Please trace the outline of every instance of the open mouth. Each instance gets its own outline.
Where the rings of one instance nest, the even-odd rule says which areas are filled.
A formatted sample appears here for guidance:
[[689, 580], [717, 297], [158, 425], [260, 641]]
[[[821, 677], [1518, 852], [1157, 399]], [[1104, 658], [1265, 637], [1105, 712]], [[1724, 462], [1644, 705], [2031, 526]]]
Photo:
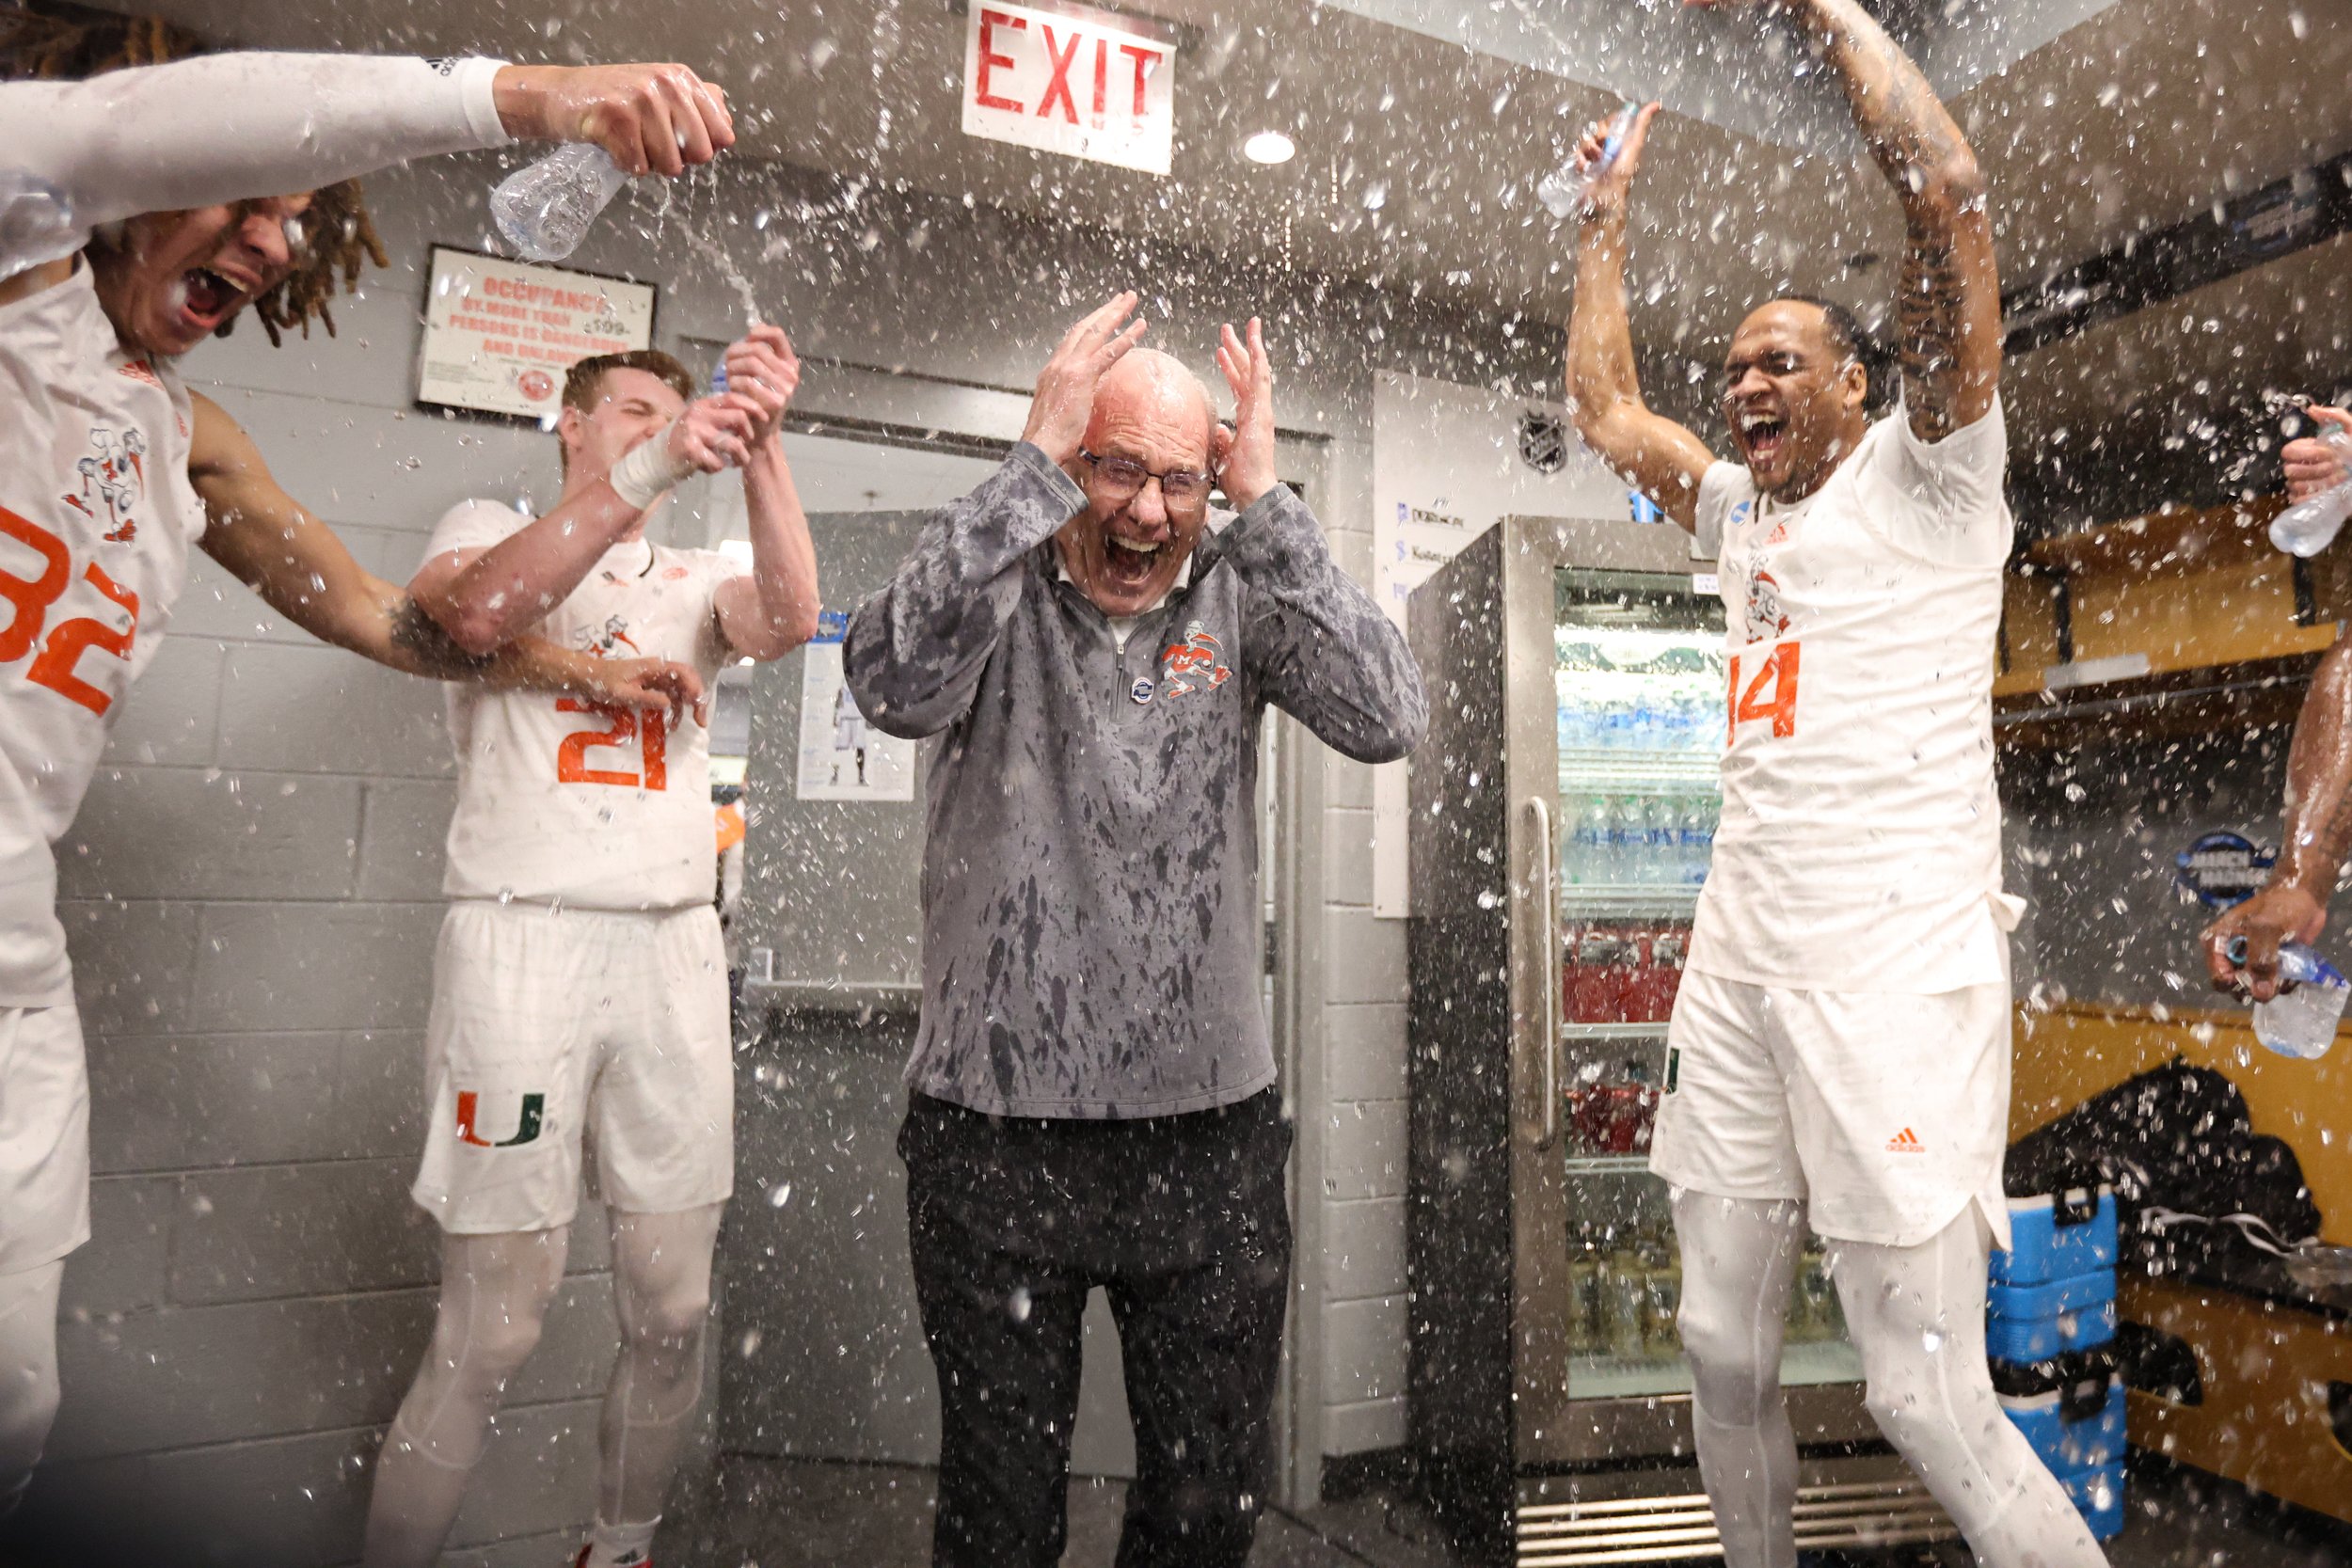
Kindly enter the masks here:
[[1125, 540], [1107, 532], [1104, 535], [1104, 560], [1105, 574], [1113, 583], [1127, 589], [1140, 588], [1150, 578], [1168, 542]]
[[1776, 414], [1753, 410], [1738, 417], [1738, 431], [1751, 465], [1768, 468], [1782, 450], [1787, 437], [1787, 421]]
[[178, 291], [182, 313], [191, 325], [209, 332], [216, 328], [245, 303], [246, 291], [224, 276], [204, 266], [188, 268], [180, 277]]

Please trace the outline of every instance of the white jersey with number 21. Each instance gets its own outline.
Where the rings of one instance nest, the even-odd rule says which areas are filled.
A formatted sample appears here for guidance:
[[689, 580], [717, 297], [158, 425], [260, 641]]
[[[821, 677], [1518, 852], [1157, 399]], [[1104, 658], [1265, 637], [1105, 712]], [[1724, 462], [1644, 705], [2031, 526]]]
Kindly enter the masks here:
[[[447, 689], [450, 728], [459, 761], [459, 799], [449, 834], [445, 893], [458, 898], [516, 898], [621, 911], [675, 910], [712, 900], [716, 875], [707, 729], [689, 716], [675, 729], [661, 710], [638, 710], [550, 694], [452, 685]], [[719, 552], [670, 548], [641, 538], [615, 545], [532, 632], [557, 644], [615, 658], [662, 657], [692, 665], [710, 688], [726, 652], [713, 610], [716, 588], [745, 568]], [[489, 548], [526, 525], [528, 517], [499, 503], [471, 499], [447, 513], [435, 530], [427, 556]]]
[[1762, 499], [1744, 467], [1716, 463], [1701, 482], [1694, 551], [1717, 559], [1728, 637], [1723, 818], [1695, 924], [1689, 967], [1732, 980], [1793, 989], [1930, 994], [2006, 979], [2004, 934], [2019, 906], [2001, 893], [2000, 813], [1994, 784], [1991, 705], [2004, 564], [2014, 527], [2002, 492], [2007, 441], [1998, 402], [1984, 418], [1931, 445], [1912, 433], [1902, 405], [1878, 421], [1818, 492], [1791, 507]]

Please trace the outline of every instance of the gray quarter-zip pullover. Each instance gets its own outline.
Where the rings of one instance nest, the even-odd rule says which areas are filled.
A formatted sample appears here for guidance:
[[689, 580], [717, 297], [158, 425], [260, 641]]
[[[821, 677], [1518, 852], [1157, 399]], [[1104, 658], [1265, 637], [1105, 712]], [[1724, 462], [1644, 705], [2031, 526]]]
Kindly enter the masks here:
[[845, 644], [846, 679], [867, 720], [892, 736], [928, 738], [928, 830], [923, 879], [924, 1000], [907, 1082], [913, 1090], [993, 1115], [1110, 1118], [1171, 1115], [1236, 1102], [1271, 1085], [1276, 1074], [1261, 997], [1262, 944], [1254, 808], [1260, 716], [1269, 703], [1294, 714], [1336, 750], [1365, 762], [1400, 758], [1421, 738], [1427, 714], [1418, 670], [1401, 634], [1334, 562], [1310, 508], [1280, 485], [1195, 546], [1190, 581], [1139, 619], [1122, 652], [1099, 609], [1059, 573], [1051, 536], [1087, 504], [1083, 490], [1036, 447], [1023, 443], [985, 483], [932, 517], [891, 582], [855, 613]]

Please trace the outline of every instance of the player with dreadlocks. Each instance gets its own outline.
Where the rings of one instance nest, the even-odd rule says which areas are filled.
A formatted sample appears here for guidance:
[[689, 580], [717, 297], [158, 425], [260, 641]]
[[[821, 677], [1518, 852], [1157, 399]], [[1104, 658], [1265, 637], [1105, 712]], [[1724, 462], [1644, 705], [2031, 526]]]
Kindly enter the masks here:
[[[630, 173], [678, 174], [733, 141], [721, 96], [680, 65], [526, 69], [490, 61], [239, 53], [162, 63], [185, 40], [151, 22], [75, 28], [10, 11], [0, 42], [15, 50], [0, 95], [0, 1513], [21, 1497], [57, 1408], [55, 1323], [63, 1258], [88, 1237], [87, 1078], [56, 893], [55, 844], [72, 821], [128, 686], [153, 656], [197, 546], [313, 636], [407, 673], [576, 692], [598, 701], [667, 707], [700, 698], [693, 671], [663, 660], [608, 661], [533, 641], [469, 656], [392, 587], [361, 570], [333, 533], [280, 488], [236, 421], [180, 381], [174, 360], [252, 306], [273, 339], [317, 317], [366, 259], [384, 262], [353, 177], [406, 159], [534, 138], [596, 142]], [[673, 426], [636, 467], [635, 500], [609, 488], [602, 503], [635, 514], [679, 477], [741, 457], [752, 417], [717, 404]]]

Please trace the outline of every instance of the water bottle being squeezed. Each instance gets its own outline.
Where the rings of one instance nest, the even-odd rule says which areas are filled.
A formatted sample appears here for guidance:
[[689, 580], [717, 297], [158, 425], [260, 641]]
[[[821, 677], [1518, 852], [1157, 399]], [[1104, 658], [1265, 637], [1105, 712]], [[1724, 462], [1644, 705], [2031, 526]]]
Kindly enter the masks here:
[[[2251, 1024], [2259, 1041], [2275, 1052], [2300, 1059], [2313, 1059], [2325, 1054], [2334, 1040], [2336, 1028], [2352, 995], [2352, 983], [2308, 944], [2283, 941], [2279, 948], [2278, 970], [2280, 982], [2294, 985], [2267, 1002], [2254, 1003]], [[2233, 965], [2243, 968], [2247, 953], [2246, 937], [2233, 937], [2226, 951]]]
[[1612, 167], [1641, 107], [1629, 102], [1610, 120], [1600, 155], [1588, 168], [1574, 157], [1537, 184], [1534, 194], [1553, 217], [1563, 220], [1586, 217], [1590, 213], [1590, 194], [1597, 182]]
[[591, 224], [629, 179], [599, 146], [573, 142], [509, 175], [492, 192], [489, 205], [501, 233], [522, 258], [534, 261], [561, 261], [577, 249]]
[[[2280, 550], [2305, 560], [2318, 554], [2331, 543], [2352, 514], [2352, 477], [2344, 482], [2293, 505], [2275, 517], [2268, 530], [2272, 544]], [[2331, 423], [2319, 439], [2345, 468], [2352, 473], [2352, 433]]]

